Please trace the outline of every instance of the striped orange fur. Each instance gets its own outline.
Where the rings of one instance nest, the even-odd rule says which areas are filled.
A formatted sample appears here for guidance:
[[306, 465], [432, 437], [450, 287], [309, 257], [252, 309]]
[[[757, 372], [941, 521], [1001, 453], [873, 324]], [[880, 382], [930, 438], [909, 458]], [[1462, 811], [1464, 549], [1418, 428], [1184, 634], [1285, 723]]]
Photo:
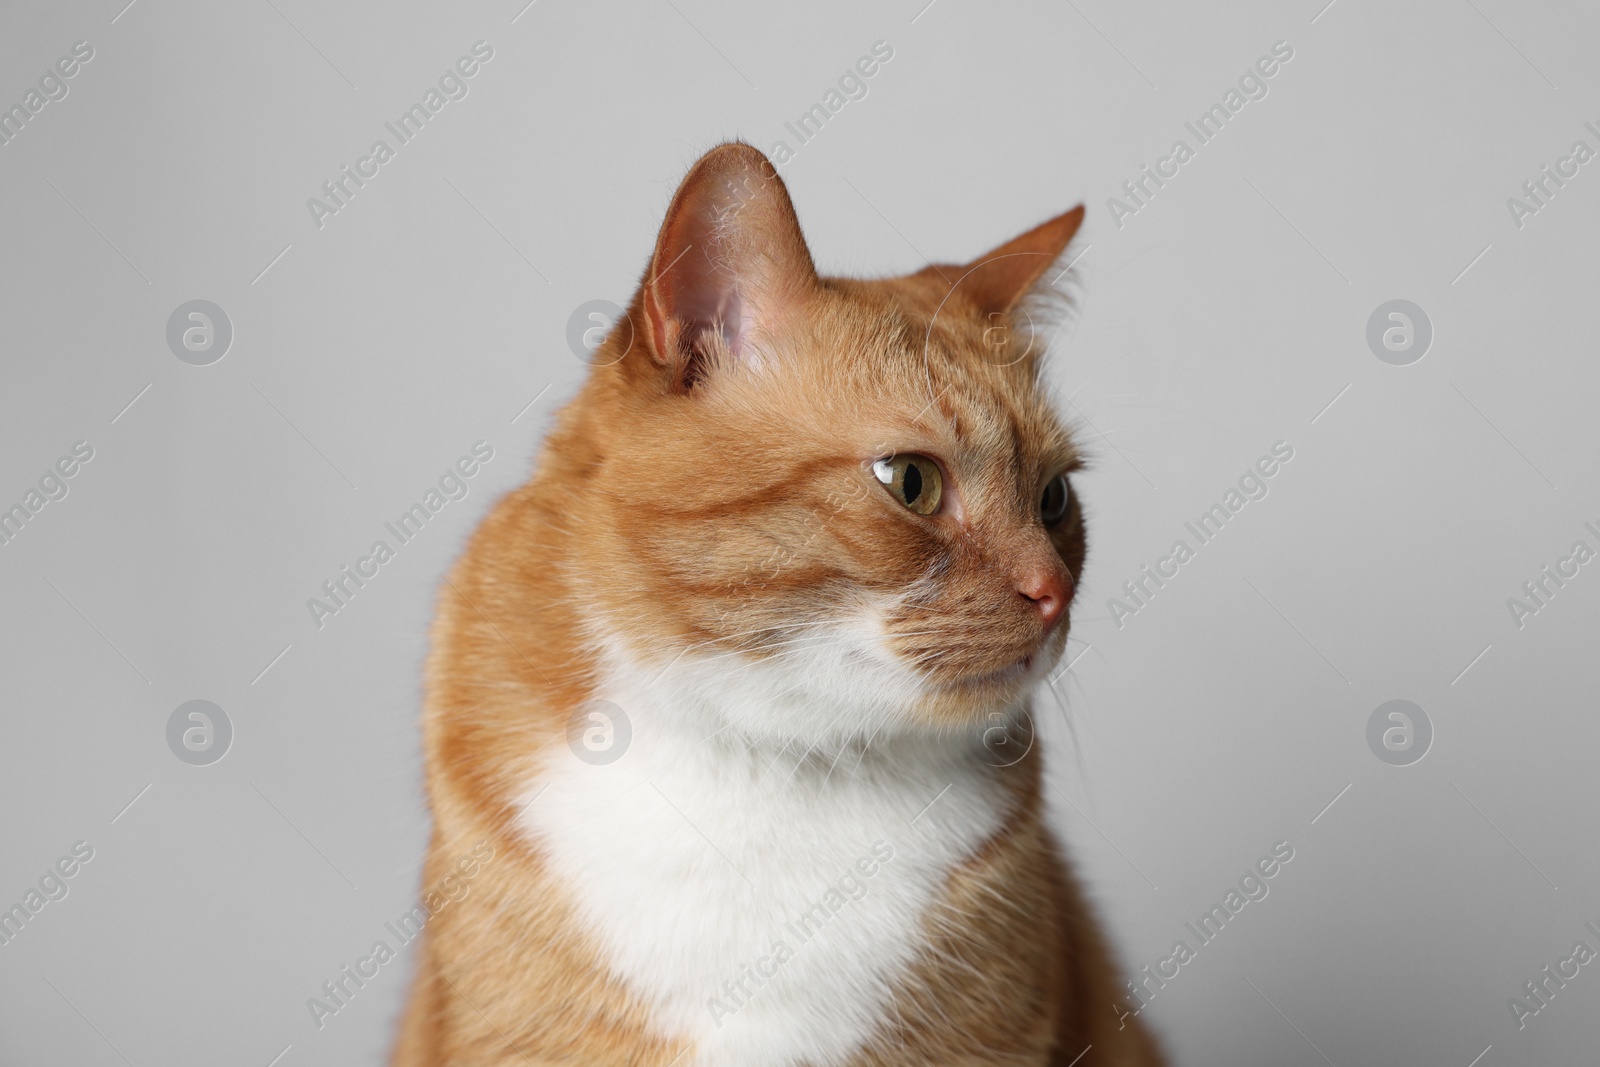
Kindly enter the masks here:
[[[423, 881], [432, 883], [481, 840], [496, 849], [465, 897], [430, 922], [394, 1059], [396, 1066], [566, 1064], [666, 1067], [736, 1063], [853, 1067], [941, 1064], [1153, 1067], [1163, 1061], [1136, 1019], [1116, 1018], [1117, 980], [1101, 934], [1043, 818], [1040, 751], [1016, 741], [1032, 692], [1060, 655], [1087, 542], [1075, 498], [1051, 526], [1040, 517], [1055, 478], [1080, 465], [1071, 437], [1048, 401], [1028, 317], [1045, 311], [1044, 282], [1083, 217], [1075, 208], [964, 266], [936, 265], [908, 276], [869, 281], [817, 276], [784, 185], [758, 150], [731, 142], [704, 155], [680, 186], [637, 294], [547, 440], [531, 480], [493, 508], [441, 589], [427, 672], [424, 738], [434, 830]], [[632, 747], [607, 767], [582, 765], [577, 738], [597, 698], [633, 721]], [[935, 512], [922, 516], [884, 487], [888, 456], [925, 456], [944, 493]], [[856, 847], [885, 825], [874, 853]]]

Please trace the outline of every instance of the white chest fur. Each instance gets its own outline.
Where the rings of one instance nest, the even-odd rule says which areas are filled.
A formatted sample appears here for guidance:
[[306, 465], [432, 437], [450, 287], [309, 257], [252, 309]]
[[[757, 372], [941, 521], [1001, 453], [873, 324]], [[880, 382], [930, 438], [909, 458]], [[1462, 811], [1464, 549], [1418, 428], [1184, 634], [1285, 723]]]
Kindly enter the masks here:
[[654, 1012], [659, 1030], [695, 1043], [682, 1067], [780, 1067], [839, 1064], [860, 1048], [884, 1020], [893, 988], [923, 944], [922, 921], [954, 866], [970, 856], [1001, 827], [1008, 797], [979, 749], [960, 740], [900, 737], [831, 757], [730, 744], [731, 730], [708, 738], [706, 708], [683, 708], [671, 685], [645, 685], [619, 674], [600, 694], [626, 710], [633, 731], [625, 756], [610, 764], [591, 766], [564, 748], [553, 751], [527, 792], [521, 824], [566, 886], [614, 973]]

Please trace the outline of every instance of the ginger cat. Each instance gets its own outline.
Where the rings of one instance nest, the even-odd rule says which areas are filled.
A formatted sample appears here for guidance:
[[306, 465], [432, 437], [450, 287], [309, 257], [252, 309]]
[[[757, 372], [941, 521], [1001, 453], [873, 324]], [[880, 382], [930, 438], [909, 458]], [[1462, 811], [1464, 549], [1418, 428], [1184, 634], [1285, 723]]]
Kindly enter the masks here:
[[425, 878], [434, 885], [484, 842], [494, 849], [463, 897], [430, 920], [394, 1062], [401, 1067], [573, 1064], [606, 1067], [1156, 1066], [1163, 1061], [1136, 1018], [1118, 1019], [1119, 987], [1103, 940], [1043, 818], [1041, 767], [1023, 709], [1062, 651], [1086, 534], [1069, 478], [1080, 459], [1040, 384], [1039, 354], [1010, 318], [1043, 298], [1041, 281], [1081, 223], [1079, 206], [964, 266], [935, 265], [908, 276], [870, 281], [818, 276], [783, 182], [759, 150], [729, 142], [703, 156], [676, 191], [641, 286], [550, 436], [530, 483], [499, 502], [442, 588], [428, 669], [424, 743], [434, 827]]

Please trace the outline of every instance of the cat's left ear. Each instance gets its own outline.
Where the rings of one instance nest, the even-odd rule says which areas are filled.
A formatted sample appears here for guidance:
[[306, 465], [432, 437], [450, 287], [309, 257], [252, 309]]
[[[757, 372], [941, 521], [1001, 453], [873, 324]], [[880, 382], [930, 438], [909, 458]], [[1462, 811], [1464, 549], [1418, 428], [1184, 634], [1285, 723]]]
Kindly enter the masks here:
[[1045, 222], [982, 255], [965, 266], [955, 288], [965, 297], [975, 303], [982, 314], [1007, 314], [1031, 291], [1044, 273], [1053, 266], [1081, 225], [1086, 210], [1080, 206]]
[[768, 159], [748, 143], [731, 142], [712, 149], [691, 168], [676, 193], [664, 220], [642, 293], [648, 347], [654, 360], [670, 373], [675, 388], [687, 390], [721, 353], [743, 360], [757, 360], [764, 338], [778, 332], [786, 319], [801, 310], [818, 287], [815, 269], [785, 185]]

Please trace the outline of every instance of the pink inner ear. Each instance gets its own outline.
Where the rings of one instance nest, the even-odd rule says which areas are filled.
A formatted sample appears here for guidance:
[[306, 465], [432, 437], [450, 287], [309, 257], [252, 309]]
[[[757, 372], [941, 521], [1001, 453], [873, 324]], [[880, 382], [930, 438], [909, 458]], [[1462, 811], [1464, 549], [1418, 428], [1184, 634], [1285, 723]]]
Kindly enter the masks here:
[[684, 372], [698, 345], [714, 330], [733, 355], [748, 359], [757, 329], [774, 329], [789, 304], [815, 282], [815, 272], [784, 185], [762, 153], [747, 145], [734, 143], [714, 148], [693, 167], [674, 198], [660, 234], [645, 291], [645, 308], [656, 343], [655, 358]]
[[671, 242], [662, 249], [672, 254], [668, 268], [661, 280], [667, 300], [666, 312], [680, 323], [682, 341], [692, 347], [705, 332], [718, 331], [731, 351], [738, 355], [743, 332], [741, 288], [743, 265], [735, 251], [736, 239], [718, 220], [726, 220], [729, 209], [706, 198], [684, 204], [685, 210], [674, 229]]

